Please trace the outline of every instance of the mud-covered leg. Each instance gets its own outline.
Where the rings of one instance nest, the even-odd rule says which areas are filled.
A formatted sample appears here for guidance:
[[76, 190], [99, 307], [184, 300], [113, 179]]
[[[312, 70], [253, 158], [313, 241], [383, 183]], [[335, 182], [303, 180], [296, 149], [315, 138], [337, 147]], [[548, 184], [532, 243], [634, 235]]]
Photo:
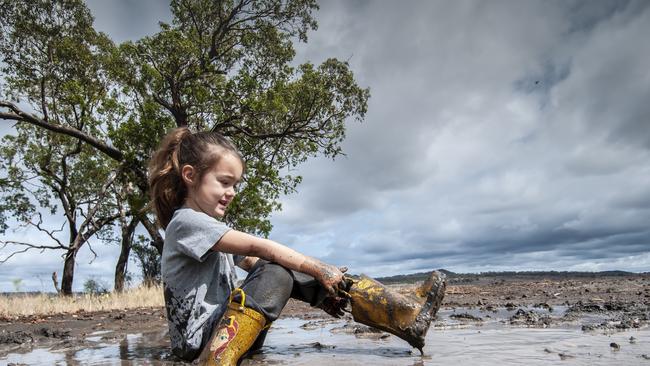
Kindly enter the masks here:
[[236, 302], [231, 298], [226, 311], [213, 331], [209, 341], [202, 351], [198, 361], [198, 365], [205, 365], [214, 366], [218, 365], [227, 366], [234, 366], [238, 365], [241, 358], [250, 348], [254, 343], [260, 333], [266, 326], [267, 322], [263, 314], [250, 308], [246, 307], [246, 294], [240, 289], [236, 290], [240, 297], [240, 301]]
[[[199, 365], [235, 365], [248, 355], [262, 347], [269, 327], [273, 321], [277, 319], [290, 297], [316, 305], [324, 299], [326, 294], [318, 282], [311, 277], [298, 272], [291, 271], [277, 264], [260, 259], [251, 269], [240, 290], [233, 292], [232, 302], [203, 351], [200, 358]], [[247, 319], [243, 316], [256, 313], [265, 321], [261, 328], [249, 320], [243, 328], [240, 318]]]
[[272, 321], [276, 320], [289, 298], [293, 287], [293, 277], [291, 272], [279, 265], [263, 261], [259, 261], [252, 269], [241, 287], [233, 291], [228, 309], [217, 325], [199, 358], [198, 365], [221, 365], [236, 366], [250, 351], [261, 348], [266, 332]]

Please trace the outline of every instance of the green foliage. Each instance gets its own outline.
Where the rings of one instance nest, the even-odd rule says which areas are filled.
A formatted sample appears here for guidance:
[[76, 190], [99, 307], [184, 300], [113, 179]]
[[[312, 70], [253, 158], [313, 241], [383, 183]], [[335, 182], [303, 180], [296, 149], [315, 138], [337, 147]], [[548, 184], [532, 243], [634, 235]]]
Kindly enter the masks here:
[[14, 291], [16, 292], [20, 292], [22, 289], [22, 284], [23, 280], [19, 278], [15, 278], [11, 280], [14, 287]]
[[[147, 161], [160, 140], [172, 127], [187, 126], [194, 130], [214, 130], [231, 138], [240, 149], [247, 163], [247, 174], [225, 220], [240, 230], [265, 235], [271, 231], [270, 214], [280, 209], [279, 195], [295, 192], [302, 178], [287, 173], [311, 157], [322, 155], [335, 159], [342, 152], [340, 145], [345, 136], [346, 123], [352, 120], [362, 121], [366, 113], [369, 90], [358, 86], [348, 64], [335, 59], [329, 59], [319, 65], [309, 63], [294, 65], [294, 42], [307, 42], [307, 32], [318, 27], [311, 13], [318, 9], [316, 0], [241, 0], [237, 1], [171, 0], [172, 24], [161, 23], [159, 32], [134, 42], [128, 41], [116, 46], [106, 35], [93, 29], [91, 15], [82, 0], [30, 0], [20, 1], [0, 0], [0, 73], [7, 86], [0, 93], [0, 105], [8, 110], [1, 118], [18, 121], [18, 135], [5, 137], [0, 147], [0, 194], [0, 231], [4, 232], [11, 217], [21, 222], [32, 220], [43, 208], [54, 214], [65, 212], [72, 243], [80, 221], [94, 203], [102, 203], [91, 226], [110, 235], [110, 217], [119, 217], [118, 210], [145, 223], [152, 218], [148, 210]], [[11, 100], [29, 106], [29, 113], [21, 113], [6, 103]], [[149, 271], [150, 254], [138, 249], [143, 267]], [[90, 230], [75, 243], [76, 248], [97, 232]], [[118, 172], [116, 181], [108, 180], [113, 172]], [[155, 230], [148, 230], [152, 238], [158, 239]]]
[[[5, 175], [0, 185], [1, 206], [0, 229], [6, 230], [8, 219], [12, 217], [23, 225], [29, 225], [48, 235], [52, 241], [48, 243], [31, 244], [27, 249], [58, 249], [67, 251], [66, 257], [73, 259], [79, 249], [91, 237], [102, 230], [110, 233], [110, 224], [115, 218], [116, 205], [112, 192], [113, 177], [120, 169], [120, 162], [109, 159], [100, 151], [72, 135], [44, 128], [48, 126], [91, 136], [100, 141], [106, 138], [106, 126], [121, 110], [117, 105], [116, 95], [110, 93], [112, 84], [107, 77], [106, 64], [114, 46], [106, 36], [93, 30], [91, 14], [82, 2], [73, 0], [51, 2], [32, 0], [20, 2], [2, 2], [0, 9], [1, 26], [0, 47], [2, 62], [0, 69], [6, 81], [5, 97], [29, 105], [32, 113], [11, 111], [26, 119], [40, 124], [19, 123], [16, 127], [16, 136], [4, 136], [0, 144], [1, 170]], [[65, 294], [71, 292], [75, 261], [67, 261], [61, 285]], [[68, 231], [62, 232], [63, 227], [53, 226], [42, 214], [44, 210], [52, 215], [63, 214]]]
[[90, 295], [99, 295], [108, 293], [108, 289], [106, 285], [95, 279], [94, 278], [90, 278], [85, 281], [83, 285], [83, 292]]
[[[175, 126], [188, 126], [195, 130], [215, 130], [231, 138], [240, 149], [247, 163], [247, 175], [238, 197], [229, 211], [227, 221], [238, 229], [265, 235], [272, 229], [268, 216], [281, 207], [277, 200], [280, 195], [294, 192], [302, 178], [280, 174], [319, 154], [334, 158], [341, 153], [340, 143], [345, 136], [345, 122], [351, 117], [361, 121], [366, 111], [369, 91], [357, 86], [347, 64], [331, 58], [317, 67], [309, 63], [296, 67], [290, 66], [294, 56], [293, 40], [306, 41], [308, 31], [317, 27], [311, 13], [318, 8], [314, 0], [214, 2], [207, 0], [172, 1], [173, 24], [162, 24], [160, 32], [135, 42], [123, 43], [119, 48], [121, 68], [116, 68], [115, 75], [124, 85], [124, 89], [141, 106], [139, 116], [157, 116], [138, 119], [137, 124], [165, 120], [158, 115], [162, 110]], [[158, 123], [164, 132], [171, 124]], [[162, 130], [154, 128], [152, 136], [159, 136]]]
[[150, 245], [150, 240], [140, 234], [134, 242], [132, 246], [132, 251], [142, 272], [143, 282], [146, 286], [151, 286], [155, 284], [159, 284], [161, 281], [161, 269], [160, 265], [161, 257], [153, 246]]

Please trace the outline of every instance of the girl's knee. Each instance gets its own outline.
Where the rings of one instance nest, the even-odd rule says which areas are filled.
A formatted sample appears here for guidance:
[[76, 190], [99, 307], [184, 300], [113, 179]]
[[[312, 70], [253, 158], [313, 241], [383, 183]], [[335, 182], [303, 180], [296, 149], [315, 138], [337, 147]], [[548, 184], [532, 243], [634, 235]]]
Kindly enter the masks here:
[[276, 263], [268, 262], [263, 264], [261, 269], [264, 277], [268, 277], [270, 279], [279, 286], [292, 288], [294, 279], [292, 272], [288, 269]]

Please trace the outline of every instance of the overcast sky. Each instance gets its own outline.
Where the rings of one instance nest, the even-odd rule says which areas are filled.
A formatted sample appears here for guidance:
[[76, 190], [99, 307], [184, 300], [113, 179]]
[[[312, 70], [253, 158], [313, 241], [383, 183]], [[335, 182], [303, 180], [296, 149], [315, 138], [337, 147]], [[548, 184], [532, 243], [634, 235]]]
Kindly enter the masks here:
[[[368, 113], [363, 123], [350, 122], [343, 147], [347, 156], [335, 160], [311, 159], [297, 171], [305, 178], [297, 194], [282, 198], [283, 211], [274, 215], [272, 239], [338, 265], [347, 265], [351, 272], [381, 276], [443, 268], [457, 272], [508, 270], [650, 271], [650, 49], [646, 44], [650, 29], [649, 1], [512, 1], [324, 1], [316, 15], [320, 29], [309, 34], [309, 43], [297, 45], [297, 63], [308, 60], [317, 64], [330, 57], [348, 60], [359, 84], [372, 90]], [[86, 1], [96, 18], [95, 25], [118, 42], [156, 32], [157, 21], [171, 18], [165, 1]], [[33, 253], [0, 266], [0, 291], [13, 290], [12, 278], [23, 278], [23, 290], [51, 290], [50, 272], [63, 270], [58, 253]], [[89, 265], [89, 249], [82, 250], [75, 278], [75, 290], [91, 275], [111, 286], [119, 247], [94, 242], [99, 258]], [[25, 259], [36, 266], [25, 267]]]

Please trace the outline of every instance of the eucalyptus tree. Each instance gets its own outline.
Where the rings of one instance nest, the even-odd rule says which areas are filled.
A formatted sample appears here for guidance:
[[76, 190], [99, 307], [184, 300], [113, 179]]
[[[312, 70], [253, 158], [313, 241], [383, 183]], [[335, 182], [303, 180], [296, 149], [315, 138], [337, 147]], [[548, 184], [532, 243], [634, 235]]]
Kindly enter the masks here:
[[[293, 41], [307, 41], [307, 32], [318, 27], [311, 13], [318, 8], [314, 0], [219, 1], [205, 0], [172, 0], [171, 5], [173, 20], [171, 24], [162, 24], [158, 33], [134, 42], [126, 42], [120, 46], [120, 66], [118, 77], [135, 103], [145, 109], [154, 109], [168, 117], [173, 126], [188, 126], [195, 130], [214, 130], [231, 138], [240, 149], [247, 163], [247, 172], [244, 183], [225, 219], [239, 229], [266, 235], [272, 230], [268, 217], [270, 213], [281, 208], [278, 199], [280, 193], [292, 193], [302, 178], [286, 174], [286, 168], [295, 167], [311, 156], [322, 154], [333, 158], [341, 153], [340, 143], [345, 135], [345, 121], [350, 118], [362, 119], [366, 111], [369, 90], [358, 87], [347, 64], [331, 58], [317, 66], [310, 63], [292, 65], [295, 54]], [[155, 141], [147, 141], [138, 150], [145, 151], [155, 145]]]
[[109, 79], [104, 64], [114, 46], [108, 37], [92, 29], [92, 17], [86, 8], [64, 2], [29, 1], [3, 3], [0, 12], [3, 20], [0, 47], [3, 57], [2, 74], [5, 79], [0, 106], [4, 107], [1, 118], [27, 123], [16, 123], [16, 132], [3, 138], [0, 150], [2, 170], [0, 216], [4, 231], [10, 218], [43, 234], [48, 239], [39, 242], [3, 240], [3, 246], [19, 247], [3, 261], [31, 249], [49, 249], [62, 250], [64, 260], [61, 288], [62, 294], [71, 294], [76, 257], [80, 249], [94, 236], [103, 230], [110, 230], [110, 226], [119, 216], [115, 206], [113, 185], [120, 181], [125, 174], [118, 161], [106, 157], [97, 146], [92, 146], [77, 135], [91, 135], [104, 150], [112, 148], [101, 140], [106, 136], [106, 123], [120, 114], [115, 98], [111, 95]]
[[[158, 251], [162, 251], [162, 236], [154, 224], [147, 206], [146, 166], [149, 156], [164, 134], [174, 127], [187, 126], [194, 130], [213, 130], [230, 137], [241, 150], [248, 164], [245, 180], [225, 219], [235, 228], [267, 236], [272, 227], [268, 218], [273, 211], [281, 209], [278, 197], [295, 191], [302, 177], [289, 175], [290, 169], [319, 154], [334, 158], [342, 153], [340, 145], [345, 136], [346, 121], [363, 120], [370, 91], [358, 86], [347, 63], [329, 58], [317, 66], [311, 63], [295, 64], [294, 42], [306, 42], [308, 33], [318, 27], [312, 13], [319, 8], [314, 0], [236, 0], [224, 1], [202, 0], [172, 0], [170, 5], [173, 19], [170, 24], [161, 23], [158, 33], [114, 47], [106, 36], [92, 29], [92, 18], [84, 4], [78, 0], [30, 0], [23, 2], [0, 0], [2, 19], [13, 19], [2, 27], [0, 42], [4, 66], [2, 72], [12, 93], [0, 96], [0, 118], [65, 135], [95, 150], [120, 170], [114, 197], [121, 197], [115, 204], [122, 230], [123, 253], [128, 251], [136, 226], [134, 219], [145, 227]], [[32, 30], [51, 29], [72, 34], [86, 34], [86, 38], [71, 38], [67, 41], [85, 51], [90, 62], [85, 68], [91, 76], [104, 82], [102, 98], [92, 116], [98, 122], [94, 128], [78, 127], [66, 119], [50, 117], [50, 105], [61, 105], [60, 90], [48, 88], [49, 74], [41, 70], [51, 61], [60, 65], [75, 64], [80, 56], [71, 51], [53, 60], [48, 59], [48, 43], [33, 39]], [[86, 88], [83, 76], [69, 73], [66, 80], [82, 89]], [[9, 95], [24, 104], [11, 103]], [[115, 272], [125, 272], [118, 264]], [[48, 37], [48, 42], [60, 42]]]

